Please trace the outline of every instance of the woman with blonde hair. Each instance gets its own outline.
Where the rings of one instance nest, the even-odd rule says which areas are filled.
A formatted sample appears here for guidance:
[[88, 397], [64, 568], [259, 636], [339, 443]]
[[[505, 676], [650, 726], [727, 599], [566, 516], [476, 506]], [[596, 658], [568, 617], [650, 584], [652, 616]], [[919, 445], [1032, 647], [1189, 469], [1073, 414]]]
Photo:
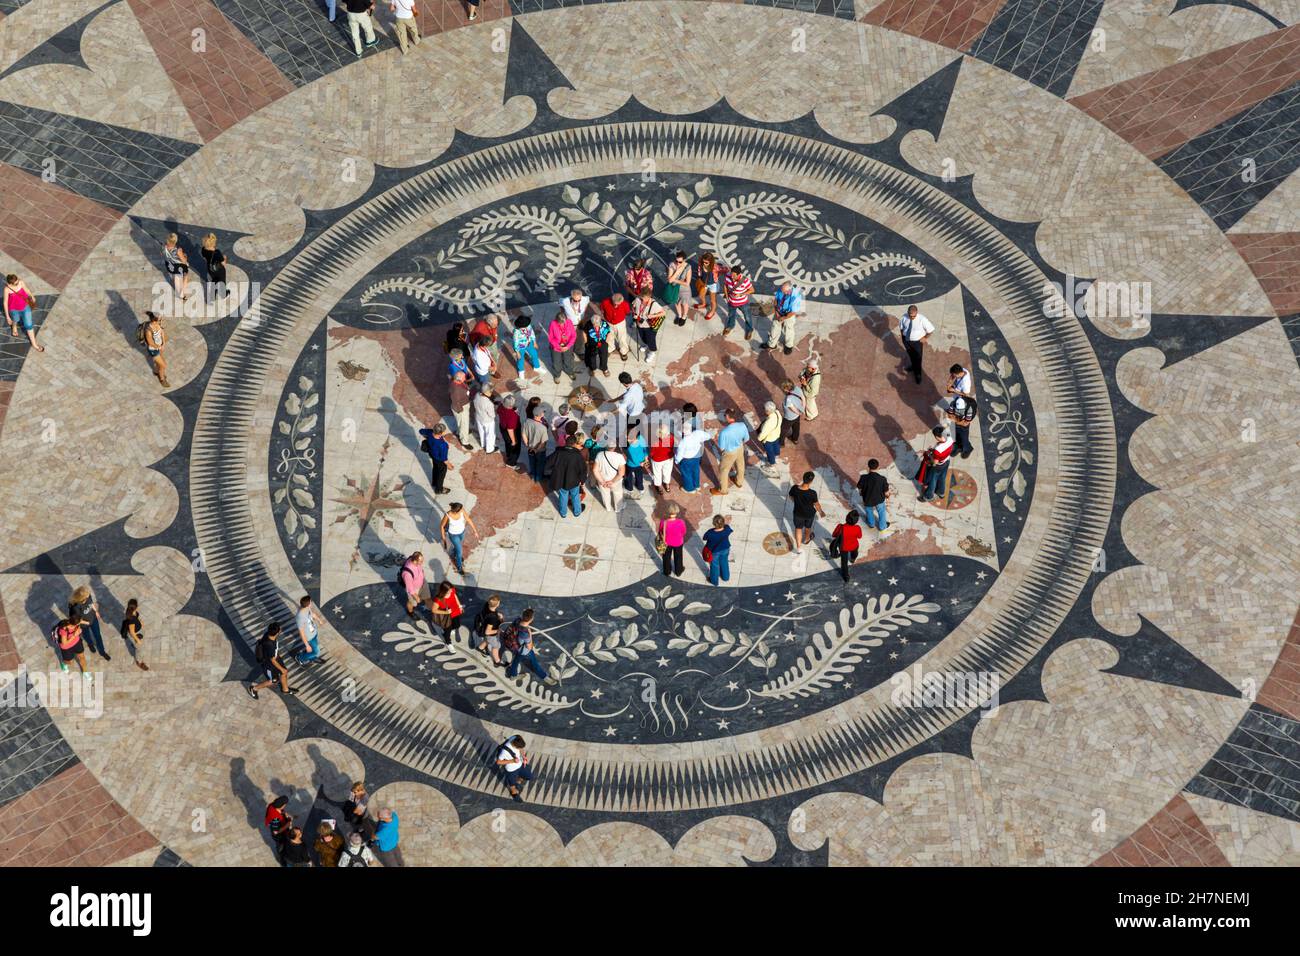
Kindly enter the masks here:
[[226, 258], [219, 247], [215, 233], [209, 233], [203, 238], [200, 251], [207, 268], [207, 279], [210, 289], [214, 294], [217, 288], [225, 289], [224, 296], [230, 296], [231, 290], [225, 288], [227, 282], [226, 267]]
[[83, 634], [88, 637], [91, 650], [95, 651], [106, 661], [112, 660], [103, 645], [101, 626], [102, 620], [97, 603], [91, 590], [88, 586], [83, 585], [75, 589], [71, 596], [69, 606], [69, 618], [82, 621], [83, 627]]
[[5, 281], [4, 296], [4, 308], [11, 335], [20, 338], [19, 325], [26, 334], [33, 349], [42, 353], [45, 349], [36, 342], [33, 317], [33, 308], [36, 302], [35, 297], [22, 279], [17, 274], [8, 274]]
[[683, 549], [687, 531], [686, 523], [680, 516], [680, 508], [676, 503], [669, 503], [666, 518], [659, 523], [658, 534], [658, 542], [663, 548], [663, 573], [670, 578], [674, 575], [680, 577], [684, 572]]
[[183, 301], [188, 298], [187, 292], [189, 279], [189, 267], [187, 255], [180, 246], [178, 234], [173, 232], [168, 235], [163, 248], [163, 258], [165, 270], [172, 280], [177, 292]]

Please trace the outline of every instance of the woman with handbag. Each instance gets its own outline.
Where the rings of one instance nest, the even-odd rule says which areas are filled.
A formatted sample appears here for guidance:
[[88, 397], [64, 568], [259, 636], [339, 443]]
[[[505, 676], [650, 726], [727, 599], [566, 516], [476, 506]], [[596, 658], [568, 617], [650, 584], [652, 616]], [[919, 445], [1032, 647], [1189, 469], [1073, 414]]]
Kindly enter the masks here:
[[438, 587], [434, 597], [430, 600], [429, 607], [434, 623], [442, 627], [447, 644], [451, 644], [454, 633], [460, 625], [463, 609], [453, 585], [449, 582], [443, 582]]
[[730, 526], [730, 516], [715, 515], [712, 522], [713, 527], [703, 534], [704, 544], [702, 556], [708, 567], [709, 583], [717, 587], [720, 581], [729, 581], [729, 540], [733, 530]]
[[33, 310], [36, 300], [24, 281], [17, 274], [7, 274], [4, 292], [4, 308], [11, 335], [20, 338], [19, 326], [25, 333], [32, 348], [41, 353], [45, 349], [36, 342], [33, 317]]
[[660, 426], [657, 434], [649, 449], [649, 457], [652, 489], [656, 494], [665, 495], [670, 489], [675, 452], [675, 441], [670, 426], [665, 423]]
[[710, 320], [716, 317], [717, 307], [717, 294], [719, 290], [721, 269], [713, 252], [702, 252], [698, 259], [698, 272], [695, 284], [697, 303], [694, 307], [695, 310], [706, 310], [705, 319]]
[[684, 570], [683, 549], [687, 531], [686, 523], [680, 516], [680, 507], [675, 504], [669, 504], [667, 517], [660, 522], [656, 542], [656, 550], [661, 550], [663, 557], [663, 573], [669, 577], [682, 575]]
[[675, 252], [673, 261], [668, 266], [664, 296], [665, 304], [673, 306], [676, 316], [673, 323], [679, 326], [685, 325], [689, 309], [689, 294], [692, 278], [692, 268], [686, 258], [685, 252], [679, 250]]
[[649, 291], [644, 291], [636, 300], [633, 309], [633, 321], [636, 326], [641, 344], [641, 359], [649, 364], [653, 364], [657, 347], [657, 333], [665, 320], [666, 314], [663, 306], [656, 302]]

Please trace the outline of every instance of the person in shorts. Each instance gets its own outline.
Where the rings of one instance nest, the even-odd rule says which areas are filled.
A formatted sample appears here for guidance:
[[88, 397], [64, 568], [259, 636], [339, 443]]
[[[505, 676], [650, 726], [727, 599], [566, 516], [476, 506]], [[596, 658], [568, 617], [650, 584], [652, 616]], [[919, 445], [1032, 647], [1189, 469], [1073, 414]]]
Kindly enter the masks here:
[[815, 479], [815, 474], [810, 471], [804, 473], [799, 484], [790, 489], [789, 496], [793, 503], [792, 523], [794, 530], [795, 554], [801, 553], [804, 545], [811, 544], [813, 537], [813, 526], [818, 515], [826, 517], [819, 502], [817, 492], [810, 486]]
[[278, 642], [281, 632], [281, 624], [272, 623], [258, 642], [256, 656], [260, 670], [265, 679], [259, 683], [251, 684], [246, 688], [249, 696], [256, 700], [259, 696], [258, 692], [274, 684], [278, 684], [282, 693], [296, 696], [297, 690], [288, 685], [286, 668], [278, 652]]
[[500, 611], [501, 599], [498, 595], [492, 595], [477, 615], [474, 624], [474, 631], [479, 640], [478, 649], [481, 653], [490, 654], [495, 667], [506, 667], [501, 658], [502, 645], [500, 631], [505, 621]]
[[52, 635], [60, 654], [60, 671], [67, 672], [70, 661], [76, 660], [85, 678], [89, 681], [93, 678], [86, 668], [82, 635], [83, 624], [79, 618], [74, 616], [60, 621], [54, 628]]

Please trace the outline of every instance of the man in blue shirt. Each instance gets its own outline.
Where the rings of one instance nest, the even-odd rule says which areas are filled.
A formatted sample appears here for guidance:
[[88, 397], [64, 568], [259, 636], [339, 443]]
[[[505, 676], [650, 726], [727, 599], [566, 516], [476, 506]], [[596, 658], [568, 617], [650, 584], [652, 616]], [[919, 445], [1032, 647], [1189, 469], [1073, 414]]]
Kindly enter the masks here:
[[431, 457], [431, 485], [435, 494], [444, 494], [450, 492], [445, 486], [446, 474], [451, 466], [448, 461], [449, 444], [445, 439], [447, 431], [446, 426], [440, 423], [432, 429], [420, 429], [419, 434], [422, 440], [421, 449]]
[[729, 489], [732, 469], [736, 471], [735, 486], [742, 489], [744, 485], [745, 453], [745, 444], [749, 439], [749, 430], [746, 424], [738, 419], [735, 410], [727, 409], [724, 413], [724, 419], [727, 424], [718, 434], [716, 441], [720, 455], [719, 464], [719, 486], [711, 491], [712, 495], [718, 496], [725, 495]]
[[774, 311], [772, 328], [768, 341], [762, 348], [769, 350], [774, 348], [780, 343], [784, 345], [784, 354], [788, 355], [792, 353], [795, 340], [795, 325], [797, 318], [804, 314], [804, 293], [787, 280], [780, 287], [774, 297]]
[[395, 811], [389, 809], [385, 809], [380, 812], [379, 821], [375, 828], [374, 843], [376, 854], [385, 867], [391, 866], [400, 867], [404, 865], [399, 845], [399, 818]]

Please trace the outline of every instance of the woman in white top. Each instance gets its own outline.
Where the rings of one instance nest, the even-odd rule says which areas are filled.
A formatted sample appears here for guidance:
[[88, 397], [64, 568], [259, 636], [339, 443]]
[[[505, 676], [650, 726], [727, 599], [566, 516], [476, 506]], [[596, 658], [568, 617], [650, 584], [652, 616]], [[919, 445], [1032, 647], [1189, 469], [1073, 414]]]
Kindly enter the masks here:
[[440, 535], [445, 548], [450, 552], [456, 571], [463, 574], [463, 540], [467, 527], [475, 533], [476, 537], [481, 537], [469, 515], [460, 502], [454, 502], [450, 504], [449, 510], [443, 517], [440, 524]]
[[165, 270], [172, 280], [177, 292], [183, 301], [188, 297], [189, 268], [188, 259], [185, 252], [178, 244], [178, 235], [173, 232], [168, 235], [163, 250], [164, 264]]

